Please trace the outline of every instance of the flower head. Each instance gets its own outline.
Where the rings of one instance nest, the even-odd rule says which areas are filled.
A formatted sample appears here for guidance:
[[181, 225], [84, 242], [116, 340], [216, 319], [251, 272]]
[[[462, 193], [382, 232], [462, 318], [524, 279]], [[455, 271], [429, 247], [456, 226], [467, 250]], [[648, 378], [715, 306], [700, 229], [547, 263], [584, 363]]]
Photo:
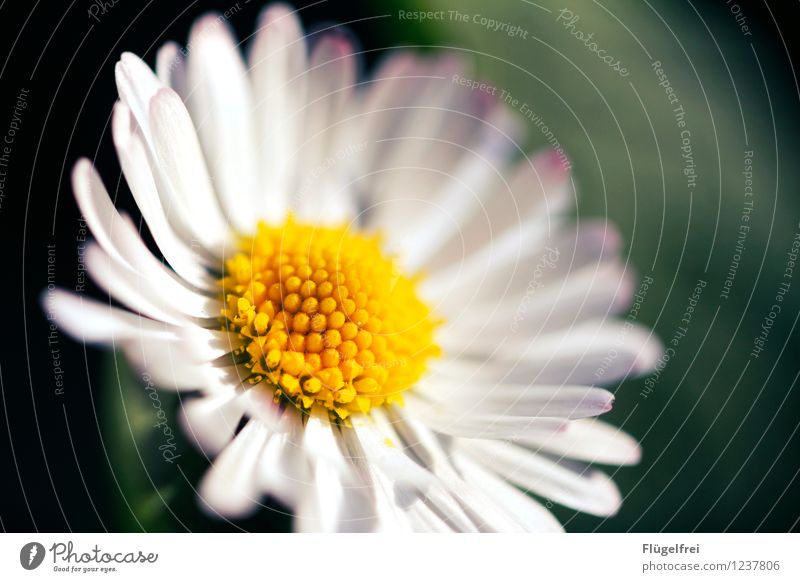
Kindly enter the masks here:
[[574, 189], [561, 155], [549, 152], [519, 159], [522, 122], [497, 99], [453, 80], [466, 78], [465, 63], [456, 56], [423, 57], [405, 51], [390, 54], [370, 79], [358, 80], [354, 49], [347, 35], [330, 29], [305, 38], [296, 13], [282, 4], [265, 9], [245, 63], [223, 18], [211, 15], [197, 21], [185, 50], [170, 42], [157, 53], [155, 73], [135, 55], [124, 53], [115, 69], [120, 99], [114, 109], [112, 133], [125, 178], [160, 255], [153, 255], [129, 217], [117, 211], [90, 161], [79, 161], [72, 176], [76, 198], [96, 241], [86, 252], [87, 271], [123, 308], [88, 300], [60, 291], [54, 295], [60, 325], [79, 339], [118, 347], [161, 388], [200, 393], [181, 405], [185, 431], [213, 461], [198, 490], [203, 507], [215, 514], [238, 518], [255, 510], [266, 493], [291, 507], [300, 530], [559, 530], [559, 524], [529, 493], [594, 514], [610, 515], [621, 500], [613, 482], [590, 463], [631, 464], [639, 459], [639, 444], [619, 430], [591, 418], [610, 410], [613, 394], [600, 387], [653, 368], [661, 348], [646, 329], [613, 319], [630, 301], [633, 290], [614, 229], [603, 222], [566, 223]]

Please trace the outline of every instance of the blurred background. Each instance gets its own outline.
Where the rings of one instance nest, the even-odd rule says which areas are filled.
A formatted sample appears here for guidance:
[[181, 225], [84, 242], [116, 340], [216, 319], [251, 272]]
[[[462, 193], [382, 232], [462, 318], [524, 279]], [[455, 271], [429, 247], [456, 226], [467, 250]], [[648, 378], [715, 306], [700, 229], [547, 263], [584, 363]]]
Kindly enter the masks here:
[[[800, 458], [797, 321], [800, 314], [800, 272], [794, 272], [793, 242], [800, 234], [797, 159], [800, 93], [790, 54], [796, 39], [790, 27], [798, 15], [797, 2], [671, 1], [385, 0], [321, 1], [299, 5], [306, 26], [333, 21], [346, 24], [361, 41], [365, 72], [392, 46], [456, 50], [474, 62], [476, 76], [505, 91], [522, 111], [530, 111], [528, 149], [561, 145], [570, 157], [578, 191], [578, 215], [606, 217], [624, 233], [627, 256], [642, 280], [652, 280], [636, 317], [675, 349], [661, 373], [614, 386], [617, 407], [606, 417], [642, 441], [644, 456], [640, 466], [610, 470], [626, 499], [619, 514], [607, 520], [552, 507], [569, 531], [796, 531], [800, 514]], [[50, 282], [72, 289], [82, 276], [76, 270], [81, 227], [67, 178], [78, 156], [94, 157], [110, 187], [120, 186], [120, 205], [132, 209], [115, 160], [107, 123], [116, 94], [112, 68], [122, 50], [134, 51], [152, 64], [155, 50], [165, 40], [185, 41], [192, 21], [206, 10], [232, 11], [229, 21], [242, 39], [251, 35], [261, 2], [85, 2], [64, 8], [17, 2], [0, 3], [0, 132], [5, 132], [16, 112], [17, 126], [3, 165], [0, 223], [5, 270], [0, 378], [2, 383], [0, 446], [3, 479], [0, 524], [6, 530], [196, 531], [285, 530], [291, 521], [278, 507], [236, 524], [210, 520], [197, 511], [192, 487], [206, 465], [186, 441], [178, 441], [179, 464], [165, 464], [155, 442], [156, 408], [123, 360], [52, 334], [37, 300]], [[159, 405], [172, 417], [175, 396], [161, 392]], [[425, 19], [403, 17], [412, 10], [430, 13]]]

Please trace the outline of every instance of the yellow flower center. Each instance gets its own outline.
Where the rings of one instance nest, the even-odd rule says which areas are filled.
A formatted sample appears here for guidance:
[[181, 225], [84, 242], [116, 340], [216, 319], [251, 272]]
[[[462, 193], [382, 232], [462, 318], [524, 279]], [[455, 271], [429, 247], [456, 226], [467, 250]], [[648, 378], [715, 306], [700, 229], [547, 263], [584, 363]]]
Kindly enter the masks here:
[[240, 252], [226, 262], [226, 272], [220, 283], [224, 306], [222, 313], [226, 327], [241, 334], [246, 346], [234, 353], [235, 359], [251, 371], [248, 381], [252, 384], [264, 384], [274, 391], [276, 400], [284, 399], [304, 411], [320, 404], [342, 419], [356, 412], [367, 413], [374, 406], [402, 401], [402, 392], [412, 386], [425, 371], [427, 359], [441, 353], [432, 336], [438, 323], [416, 293], [416, 279], [401, 275], [394, 260], [381, 252], [379, 237], [352, 233], [345, 227], [320, 227], [298, 223], [291, 218], [279, 228], [261, 222], [254, 237], [242, 237]]

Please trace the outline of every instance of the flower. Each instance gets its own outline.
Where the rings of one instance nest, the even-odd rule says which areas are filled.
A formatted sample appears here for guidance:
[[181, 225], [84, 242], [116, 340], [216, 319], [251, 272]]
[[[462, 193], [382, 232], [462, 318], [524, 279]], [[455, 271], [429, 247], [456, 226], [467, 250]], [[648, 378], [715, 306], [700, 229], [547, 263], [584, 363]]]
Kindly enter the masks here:
[[137, 56], [124, 53], [115, 69], [120, 101], [114, 106], [112, 132], [121, 168], [162, 260], [151, 252], [128, 215], [118, 212], [89, 160], [78, 161], [72, 176], [77, 201], [96, 241], [85, 252], [85, 266], [93, 278], [124, 309], [60, 291], [46, 294], [62, 328], [81, 340], [116, 346], [163, 389], [200, 392], [182, 402], [182, 421], [188, 435], [213, 461], [197, 491], [204, 509], [232, 519], [252, 513], [266, 493], [292, 508], [297, 530], [560, 530], [560, 524], [529, 493], [596, 515], [613, 515], [622, 500], [616, 486], [591, 463], [626, 465], [639, 461], [639, 443], [614, 427], [592, 418], [611, 409], [613, 394], [599, 387], [653, 369], [662, 349], [651, 333], [631, 322], [614, 319], [632, 300], [632, 278], [620, 258], [620, 238], [604, 222], [567, 223], [573, 190], [563, 155], [553, 152], [521, 157], [522, 121], [491, 93], [469, 82], [464, 61], [453, 55], [426, 57], [402, 51], [387, 56], [372, 78], [359, 83], [352, 40], [338, 28], [304, 37], [297, 14], [284, 4], [266, 7], [245, 64], [223, 17], [210, 14], [196, 22], [185, 50], [170, 42], [158, 50], [155, 75]]

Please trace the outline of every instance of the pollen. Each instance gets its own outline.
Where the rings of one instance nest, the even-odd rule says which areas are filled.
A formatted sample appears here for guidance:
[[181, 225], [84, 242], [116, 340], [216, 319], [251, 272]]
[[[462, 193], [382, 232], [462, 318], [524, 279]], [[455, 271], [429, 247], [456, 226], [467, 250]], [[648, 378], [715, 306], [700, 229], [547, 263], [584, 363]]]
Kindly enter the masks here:
[[394, 258], [383, 253], [379, 236], [356, 233], [346, 227], [322, 227], [299, 223], [290, 217], [282, 227], [260, 223], [254, 236], [241, 238], [238, 253], [227, 261], [224, 277], [219, 281], [223, 303], [221, 315], [224, 328], [240, 334], [246, 346], [237, 352], [235, 360], [249, 370], [248, 382], [274, 391], [274, 397], [304, 411], [321, 405], [333, 416], [343, 420], [354, 413], [368, 413], [373, 407], [402, 402], [402, 393], [412, 387], [425, 372], [428, 361], [441, 353], [433, 338], [439, 322], [417, 294], [418, 277], [403, 276]]

